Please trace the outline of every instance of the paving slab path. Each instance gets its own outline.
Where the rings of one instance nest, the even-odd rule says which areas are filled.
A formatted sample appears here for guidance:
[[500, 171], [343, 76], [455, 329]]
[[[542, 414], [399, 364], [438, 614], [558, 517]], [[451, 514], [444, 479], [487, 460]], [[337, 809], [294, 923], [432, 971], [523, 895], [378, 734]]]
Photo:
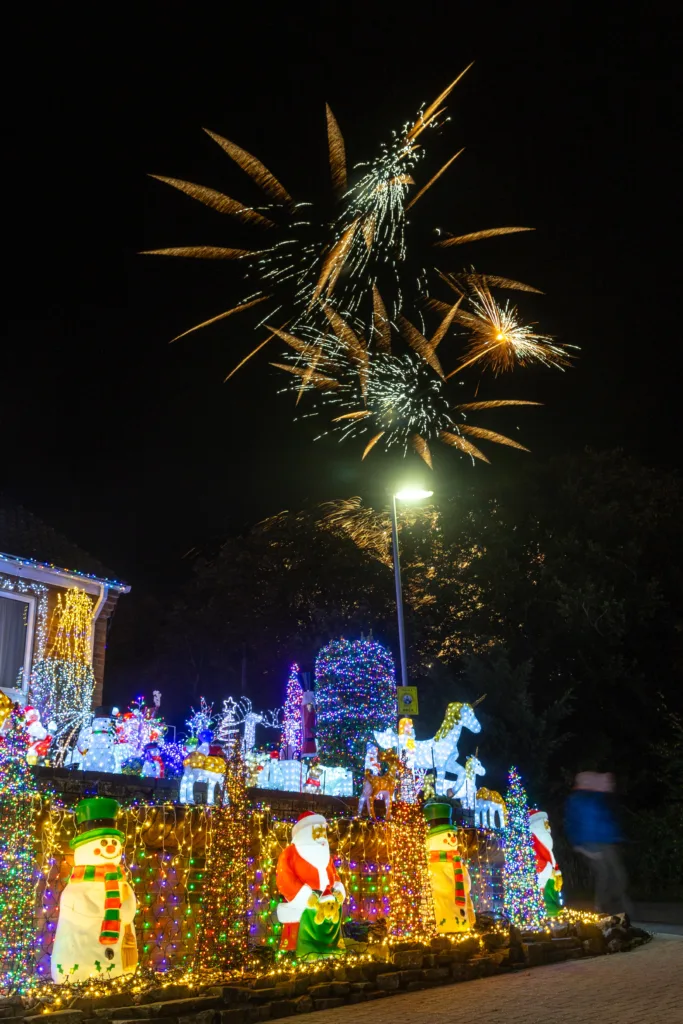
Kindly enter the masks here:
[[652, 942], [629, 952], [523, 970], [514, 973], [394, 996], [342, 1008], [317, 1012], [311, 1015], [311, 1024], [474, 1024], [663, 1024], [683, 1024], [683, 936], [657, 933]]

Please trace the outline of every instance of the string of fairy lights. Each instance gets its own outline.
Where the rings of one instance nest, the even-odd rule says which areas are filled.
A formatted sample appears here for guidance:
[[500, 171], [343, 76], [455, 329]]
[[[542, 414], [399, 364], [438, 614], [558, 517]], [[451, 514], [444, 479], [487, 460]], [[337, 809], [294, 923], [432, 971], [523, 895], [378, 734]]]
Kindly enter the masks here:
[[[279, 856], [291, 840], [291, 824], [298, 811], [285, 805], [277, 814], [270, 805], [249, 805], [245, 786], [246, 770], [238, 749], [228, 761], [225, 804], [219, 807], [152, 804], [133, 800], [120, 808], [116, 825], [125, 837], [124, 873], [136, 896], [138, 909], [135, 921], [139, 958], [138, 972], [128, 979], [126, 991], [136, 991], [156, 977], [195, 985], [247, 971], [278, 970], [279, 957], [287, 956], [287, 968], [308, 969], [306, 964], [279, 952], [281, 926], [275, 913], [280, 900], [274, 875]], [[3, 734], [0, 752], [0, 914], [7, 925], [0, 937], [0, 982], [3, 991], [34, 991], [42, 984], [56, 1005], [60, 1002], [49, 981], [50, 956], [58, 921], [60, 897], [69, 876], [73, 857], [69, 843], [77, 834], [74, 806], [61, 795], [36, 792], [21, 728], [7, 728], [15, 714], [4, 703], [0, 716]], [[347, 956], [390, 955], [392, 945], [406, 941], [427, 943], [434, 933], [434, 910], [425, 854], [426, 824], [422, 805], [396, 799], [392, 819], [380, 821], [329, 813], [328, 832], [336, 867], [347, 891], [343, 920]], [[535, 873], [525, 794], [518, 774], [511, 771], [507, 826], [502, 844], [500, 832], [483, 828], [458, 829], [459, 852], [469, 865], [475, 910], [501, 913], [515, 924], [541, 932], [548, 928]]]
[[[126, 834], [126, 867], [139, 904], [136, 924], [142, 968], [162, 973], [183, 971], [209, 976], [242, 963], [248, 947], [277, 949], [281, 927], [274, 912], [279, 900], [275, 879], [276, 860], [290, 841], [291, 818], [276, 816], [268, 806], [250, 810], [238, 784], [228, 808], [137, 803], [122, 808], [116, 826]], [[360, 944], [429, 939], [433, 914], [424, 854], [425, 824], [419, 806], [398, 802], [391, 822], [341, 817], [328, 820], [328, 831], [337, 869], [346, 887], [345, 922]], [[69, 872], [68, 842], [76, 832], [73, 809], [48, 796], [38, 797], [35, 822], [40, 878], [35, 926], [35, 953], [38, 975], [49, 976], [49, 955], [58, 917], [59, 898]], [[491, 887], [499, 841], [496, 833], [472, 829], [462, 830], [471, 868], [475, 904], [490, 909], [501, 906], [501, 886]], [[201, 941], [203, 922], [215, 920], [204, 932], [206, 943]], [[235, 813], [242, 800], [243, 811]]]
[[[279, 856], [291, 841], [291, 825], [301, 809], [280, 800], [276, 808], [247, 802], [247, 770], [239, 746], [235, 744], [226, 764], [225, 800], [220, 807], [129, 801], [119, 810], [117, 826], [125, 840], [124, 874], [137, 898], [135, 923], [140, 966], [130, 985], [142, 984], [140, 977], [182, 978], [194, 985], [247, 970], [272, 968], [284, 954], [279, 952], [282, 926], [276, 913], [280, 900], [275, 871]], [[70, 875], [73, 856], [70, 845], [77, 832], [72, 798], [37, 791], [26, 757], [26, 737], [10, 700], [6, 697], [0, 711], [0, 914], [12, 923], [0, 940], [0, 976], [4, 990], [30, 988], [50, 975], [50, 957], [58, 925], [60, 897]], [[426, 857], [427, 827], [422, 804], [415, 800], [408, 767], [400, 763], [392, 819], [379, 821], [349, 816], [344, 806], [327, 813], [329, 837], [337, 870], [347, 892], [342, 918], [347, 954], [364, 956], [370, 948], [386, 956], [396, 942], [428, 942], [435, 930], [435, 914]], [[518, 773], [511, 771], [506, 830], [459, 828], [457, 850], [469, 866], [475, 910], [500, 913], [523, 928], [544, 929], [546, 919], [537, 883], [525, 794]], [[337, 641], [323, 649], [316, 665], [318, 708], [332, 738], [343, 723], [335, 759], [353, 764], [356, 740], [374, 721], [379, 727], [396, 715], [392, 657], [373, 640]], [[90, 603], [69, 596], [58, 606], [59, 624], [51, 651], [83, 664], [89, 658]], [[290, 693], [293, 719], [300, 708], [298, 671], [292, 668]]]

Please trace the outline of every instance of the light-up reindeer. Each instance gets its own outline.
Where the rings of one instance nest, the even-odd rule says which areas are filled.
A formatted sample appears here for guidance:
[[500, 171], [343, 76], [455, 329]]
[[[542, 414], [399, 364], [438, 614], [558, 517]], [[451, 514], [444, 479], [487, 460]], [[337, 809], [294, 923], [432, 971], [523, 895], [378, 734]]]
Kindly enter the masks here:
[[255, 746], [256, 726], [260, 724], [267, 728], [281, 729], [281, 725], [279, 719], [280, 709], [274, 709], [260, 713], [254, 712], [251, 700], [246, 697], [242, 697], [236, 702], [231, 696], [223, 700], [223, 713], [217, 737], [228, 753], [233, 749], [238, 742], [240, 727], [244, 726], [241, 747], [244, 754], [248, 753]]
[[242, 698], [242, 702], [249, 704], [249, 709], [246, 713], [243, 720], [244, 728], [242, 747], [245, 754], [252, 750], [255, 745], [256, 729], [257, 724], [265, 727], [279, 730], [281, 729], [280, 714], [280, 709], [278, 708], [259, 713], [254, 712], [251, 707], [251, 702], [246, 698]]
[[397, 783], [397, 775], [399, 763], [399, 758], [394, 751], [388, 750], [383, 757], [388, 766], [386, 772], [380, 775], [373, 774], [370, 770], [366, 770], [364, 777], [362, 792], [359, 799], [358, 812], [359, 817], [365, 809], [371, 817], [375, 819], [374, 801], [381, 798], [385, 806], [385, 819], [390, 819], [392, 801]]

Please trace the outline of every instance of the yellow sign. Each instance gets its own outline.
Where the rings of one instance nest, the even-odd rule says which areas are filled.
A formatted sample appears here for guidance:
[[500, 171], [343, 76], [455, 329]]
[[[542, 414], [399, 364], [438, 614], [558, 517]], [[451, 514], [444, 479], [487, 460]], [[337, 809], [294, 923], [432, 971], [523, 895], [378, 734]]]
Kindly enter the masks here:
[[413, 686], [397, 687], [397, 693], [399, 716], [412, 716], [419, 714], [418, 693], [417, 687]]

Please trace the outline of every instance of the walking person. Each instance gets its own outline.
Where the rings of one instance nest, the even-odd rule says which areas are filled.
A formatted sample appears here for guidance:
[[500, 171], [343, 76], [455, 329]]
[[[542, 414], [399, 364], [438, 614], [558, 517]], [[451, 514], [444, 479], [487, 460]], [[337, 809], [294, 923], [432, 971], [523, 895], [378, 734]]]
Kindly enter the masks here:
[[631, 915], [631, 905], [627, 892], [627, 875], [621, 859], [619, 848], [622, 838], [611, 805], [611, 795], [614, 791], [614, 776], [610, 773], [582, 772], [576, 776], [574, 788], [567, 801], [565, 822], [567, 835], [574, 849], [586, 859], [593, 874], [595, 890], [594, 902], [596, 911], [607, 914], [625, 912]]

